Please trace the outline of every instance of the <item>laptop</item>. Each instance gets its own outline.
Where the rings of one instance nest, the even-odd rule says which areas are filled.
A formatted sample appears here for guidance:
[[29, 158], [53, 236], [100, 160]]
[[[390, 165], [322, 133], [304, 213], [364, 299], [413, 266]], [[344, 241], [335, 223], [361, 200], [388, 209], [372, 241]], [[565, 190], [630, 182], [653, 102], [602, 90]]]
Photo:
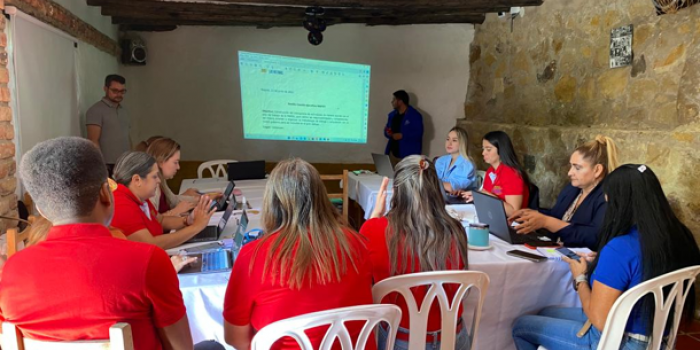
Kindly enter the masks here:
[[207, 226], [200, 232], [185, 243], [189, 243], [206, 242], [216, 241], [220, 240], [224, 230], [231, 215], [236, 205], [228, 205], [227, 209], [224, 212], [217, 226]]
[[259, 179], [265, 179], [265, 160], [260, 160], [258, 161], [234, 162], [228, 163], [227, 172], [228, 170], [228, 180], [236, 180]]
[[378, 174], [382, 176], [390, 179], [394, 179], [394, 167], [388, 155], [372, 153], [373, 160]]
[[213, 202], [212, 205], [215, 205], [217, 209], [217, 212], [224, 211], [227, 207], [227, 201], [229, 197], [233, 197], [235, 201], [235, 196], [232, 195], [235, 187], [235, 183], [234, 181], [230, 181], [225, 189], [223, 194], [218, 200]]
[[543, 242], [539, 238], [541, 234], [533, 234], [523, 235], [517, 234], [513, 227], [508, 224], [504, 206], [502, 201], [498, 198], [487, 195], [477, 191], [472, 191], [475, 206], [478, 218], [481, 223], [488, 224], [490, 233], [504, 241], [511, 244], [523, 244], [533, 242]]

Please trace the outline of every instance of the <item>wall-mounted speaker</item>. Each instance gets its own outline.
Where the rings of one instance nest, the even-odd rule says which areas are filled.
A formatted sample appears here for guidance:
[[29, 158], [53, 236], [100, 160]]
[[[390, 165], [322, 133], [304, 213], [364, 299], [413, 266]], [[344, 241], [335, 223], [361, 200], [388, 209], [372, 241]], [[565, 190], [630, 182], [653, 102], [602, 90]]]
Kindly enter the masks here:
[[142, 40], [138, 39], [121, 39], [122, 57], [122, 63], [128, 65], [145, 65], [147, 58], [147, 49], [145, 44]]

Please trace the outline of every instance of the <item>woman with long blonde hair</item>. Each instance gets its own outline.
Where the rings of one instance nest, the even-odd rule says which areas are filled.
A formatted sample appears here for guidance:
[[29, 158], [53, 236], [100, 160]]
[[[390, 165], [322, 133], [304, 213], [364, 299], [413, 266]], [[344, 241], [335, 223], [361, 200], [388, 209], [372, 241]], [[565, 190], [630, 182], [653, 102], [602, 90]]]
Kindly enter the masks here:
[[[337, 210], [330, 203], [326, 190], [316, 169], [307, 162], [298, 158], [280, 162], [270, 174], [264, 194], [262, 213], [263, 238], [248, 244], [240, 251], [234, 265], [224, 300], [225, 338], [227, 343], [238, 349], [248, 349], [255, 331], [275, 321], [303, 314], [335, 308], [372, 303], [371, 287], [372, 279], [368, 252], [358, 234], [346, 226]], [[309, 332], [314, 347], [318, 347], [326, 331], [322, 329]], [[295, 341], [281, 341], [281, 349], [299, 349]], [[355, 339], [360, 331], [360, 327], [350, 329]], [[368, 347], [374, 348], [373, 341], [368, 341]]]
[[[360, 233], [368, 238], [368, 245], [372, 262], [374, 282], [398, 275], [420, 272], [450, 270], [467, 270], [467, 239], [465, 231], [460, 222], [449, 215], [446, 210], [442, 184], [432, 163], [426, 157], [414, 155], [405, 158], [397, 164], [393, 184], [393, 193], [388, 213], [384, 216], [388, 179], [384, 178], [371, 219], [362, 226]], [[408, 308], [403, 299], [388, 301], [397, 304], [403, 311], [395, 349], [408, 348], [409, 318]], [[441, 316], [438, 304], [434, 302], [429, 312], [426, 339], [434, 344], [441, 329]], [[459, 326], [456, 349], [464, 349], [470, 344], [465, 327]], [[381, 349], [387, 336], [386, 329], [379, 327], [379, 348]], [[426, 293], [427, 289], [417, 289], [413, 291], [416, 300], [422, 300]], [[451, 296], [457, 291], [449, 286], [444, 287]]]
[[570, 247], [587, 247], [593, 250], [597, 249], [599, 232], [601, 228], [607, 205], [602, 188], [602, 184], [608, 174], [619, 166], [616, 143], [610, 138], [602, 135], [597, 135], [594, 139], [576, 148], [570, 158], [570, 168], [568, 174], [571, 182], [561, 192], [554, 207], [550, 209], [532, 210], [528, 209], [520, 210], [512, 214], [509, 219], [521, 223], [515, 228], [518, 233], [527, 234], [540, 229], [544, 229], [558, 236], [563, 244]]
[[438, 176], [444, 187], [444, 191], [448, 193], [457, 194], [461, 191], [475, 189], [477, 184], [476, 177], [476, 169], [472, 160], [468, 154], [468, 132], [463, 128], [455, 125], [448, 133], [445, 145], [447, 154], [438, 158], [435, 162], [435, 166]]
[[166, 216], [178, 216], [189, 211], [194, 208], [200, 195], [196, 189], [191, 188], [184, 192], [182, 197], [174, 194], [167, 184], [167, 180], [172, 179], [180, 168], [181, 146], [175, 140], [165, 137], [159, 137], [157, 138], [150, 138], [145, 152], [155, 159], [159, 169], [160, 186], [157, 187], [155, 195], [150, 200], [158, 212]]

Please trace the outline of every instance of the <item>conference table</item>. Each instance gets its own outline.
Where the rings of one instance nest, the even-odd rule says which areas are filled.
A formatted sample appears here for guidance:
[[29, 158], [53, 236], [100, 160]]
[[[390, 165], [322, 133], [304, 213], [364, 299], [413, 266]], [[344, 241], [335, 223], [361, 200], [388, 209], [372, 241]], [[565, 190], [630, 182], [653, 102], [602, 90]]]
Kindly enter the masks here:
[[[482, 316], [474, 350], [494, 350], [515, 349], [511, 334], [513, 322], [518, 316], [535, 313], [547, 306], [580, 306], [577, 295], [571, 285], [568, 265], [560, 260], [548, 260], [542, 263], [536, 263], [507, 255], [507, 251], [515, 249], [534, 252], [522, 246], [513, 246], [491, 235], [491, 249], [482, 251], [470, 250], [468, 257], [468, 270], [482, 271], [489, 275], [490, 283], [482, 310]], [[222, 311], [225, 292], [231, 272], [220, 273], [179, 275], [180, 286], [187, 309], [191, 332], [195, 342], [212, 339], [224, 344]], [[376, 197], [382, 177], [366, 175], [357, 176], [353, 174], [349, 179], [350, 192], [366, 212], [371, 212], [368, 201]], [[263, 192], [266, 180], [236, 181], [236, 188], [240, 190], [254, 210], [261, 208]], [[191, 187], [203, 191], [223, 190], [228, 182], [224, 179], [194, 179], [182, 181], [181, 192]], [[473, 204], [446, 206], [452, 215], [461, 219], [464, 225], [478, 219]], [[250, 215], [249, 229], [259, 227], [260, 214]], [[470, 308], [466, 306], [464, 317], [468, 323], [471, 319]], [[225, 232], [235, 231], [235, 223], [229, 223]], [[180, 247], [168, 252], [176, 253]]]

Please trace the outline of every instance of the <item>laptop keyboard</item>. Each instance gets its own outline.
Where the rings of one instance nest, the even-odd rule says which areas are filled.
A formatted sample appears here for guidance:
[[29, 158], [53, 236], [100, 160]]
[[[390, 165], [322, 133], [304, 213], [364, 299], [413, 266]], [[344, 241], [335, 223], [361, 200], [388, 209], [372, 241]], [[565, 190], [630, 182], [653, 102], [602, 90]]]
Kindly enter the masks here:
[[214, 271], [227, 270], [231, 268], [231, 262], [227, 251], [223, 249], [214, 250], [206, 251], [202, 253], [202, 272], [209, 272]]

